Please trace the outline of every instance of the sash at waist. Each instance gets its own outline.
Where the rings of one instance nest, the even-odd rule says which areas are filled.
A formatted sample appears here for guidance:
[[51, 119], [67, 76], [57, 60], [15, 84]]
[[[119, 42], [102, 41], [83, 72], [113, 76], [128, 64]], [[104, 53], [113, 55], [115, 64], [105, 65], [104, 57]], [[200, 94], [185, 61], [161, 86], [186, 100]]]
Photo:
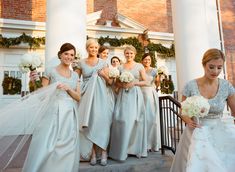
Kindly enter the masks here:
[[217, 114], [209, 113], [208, 115], [203, 118], [206, 119], [220, 119], [222, 116], [222, 114]]

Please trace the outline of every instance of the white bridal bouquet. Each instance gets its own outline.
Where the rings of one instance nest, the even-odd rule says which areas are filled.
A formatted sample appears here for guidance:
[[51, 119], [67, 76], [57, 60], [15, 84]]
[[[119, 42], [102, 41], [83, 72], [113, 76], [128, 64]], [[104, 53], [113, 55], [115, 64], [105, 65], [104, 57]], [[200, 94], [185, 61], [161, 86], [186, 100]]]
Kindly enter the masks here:
[[182, 111], [182, 115], [186, 115], [190, 117], [194, 117], [198, 120], [201, 116], [202, 118], [205, 117], [208, 113], [210, 108], [210, 104], [208, 103], [208, 99], [205, 98], [201, 96], [191, 96], [193, 97], [189, 97], [184, 101], [183, 101], [181, 105]]
[[[125, 72], [122, 72], [119, 78], [120, 81], [125, 83], [129, 83], [134, 81], [135, 77], [134, 79], [134, 76], [132, 75], [133, 74], [127, 71], [123, 71]], [[130, 90], [126, 89], [124, 90], [127, 92]]]
[[120, 73], [118, 69], [113, 67], [109, 69], [109, 73], [108, 74], [110, 78], [118, 78], [120, 75]]
[[[24, 73], [28, 73], [29, 71], [33, 71], [40, 67], [42, 67], [43, 63], [43, 62], [39, 54], [35, 53], [28, 53], [24, 54], [21, 58], [20, 62], [19, 67], [23, 74]], [[41, 86], [41, 82], [39, 77], [37, 80], [36, 78], [35, 84], [37, 88], [40, 88]]]

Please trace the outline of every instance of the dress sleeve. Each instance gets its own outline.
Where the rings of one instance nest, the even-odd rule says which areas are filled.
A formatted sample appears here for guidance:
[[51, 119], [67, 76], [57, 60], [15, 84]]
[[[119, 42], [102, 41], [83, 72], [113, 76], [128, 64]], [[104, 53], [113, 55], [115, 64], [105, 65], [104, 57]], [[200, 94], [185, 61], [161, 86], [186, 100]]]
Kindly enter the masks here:
[[187, 96], [185, 97], [190, 97], [191, 95], [191, 91], [192, 87], [191, 84], [192, 86], [191, 82], [188, 82], [184, 87], [182, 91], [182, 95]]
[[228, 96], [232, 96], [231, 95], [235, 94], [235, 89], [231, 83], [227, 81], [227, 86], [228, 84], [227, 88], [228, 86]]
[[45, 78], [49, 80], [51, 80], [51, 76], [52, 68], [46, 68], [44, 73], [43, 76]]
[[153, 68], [152, 72], [151, 70], [151, 75], [155, 78], [156, 77], [158, 73], [157, 74], [157, 69], [155, 68]]
[[144, 66], [140, 63], [138, 63], [138, 69], [139, 71], [144, 70]]

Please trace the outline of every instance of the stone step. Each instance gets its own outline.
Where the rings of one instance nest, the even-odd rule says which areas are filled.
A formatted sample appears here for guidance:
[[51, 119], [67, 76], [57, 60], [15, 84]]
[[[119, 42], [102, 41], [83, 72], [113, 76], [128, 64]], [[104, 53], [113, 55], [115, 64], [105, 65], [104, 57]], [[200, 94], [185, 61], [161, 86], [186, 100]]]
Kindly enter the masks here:
[[[120, 162], [109, 159], [108, 160], [108, 165], [104, 167], [98, 164], [96, 166], [92, 166], [87, 162], [81, 162], [79, 172], [144, 172], [156, 172], [154, 171], [161, 172], [168, 172], [172, 163], [173, 155], [170, 151], [166, 151], [166, 155], [162, 155], [160, 151], [158, 152], [149, 152], [148, 157], [144, 158], [138, 158], [134, 156], [129, 156], [125, 162]], [[21, 172], [22, 167], [27, 153], [30, 141], [29, 140], [25, 146], [18, 155], [16, 159], [11, 163], [7, 170], [4, 170], [4, 172]], [[0, 159], [0, 171], [2, 172], [2, 168], [5, 161], [6, 162], [9, 158], [9, 153], [12, 152], [13, 148], [17, 145], [18, 141], [16, 140], [15, 144], [7, 150], [7, 152]]]
[[172, 155], [163, 155], [162, 156], [160, 152], [150, 152], [147, 158], [143, 158], [129, 157], [128, 158], [125, 162], [120, 162], [108, 159], [108, 165], [104, 167], [100, 165], [92, 166], [88, 165], [90, 164], [84, 162], [80, 163], [80, 167], [79, 172], [169, 172], [173, 157]]
[[[128, 159], [124, 162], [120, 162], [109, 159], [108, 161], [108, 165], [104, 167], [98, 164], [94, 166], [89, 165], [89, 162], [81, 162], [80, 165], [79, 172], [169, 172], [173, 157], [173, 156], [168, 154], [164, 155], [161, 155], [160, 152], [150, 152], [147, 158], [141, 158], [139, 159], [135, 157], [128, 157]], [[3, 172], [21, 172], [21, 168], [19, 167], [12, 167]]]

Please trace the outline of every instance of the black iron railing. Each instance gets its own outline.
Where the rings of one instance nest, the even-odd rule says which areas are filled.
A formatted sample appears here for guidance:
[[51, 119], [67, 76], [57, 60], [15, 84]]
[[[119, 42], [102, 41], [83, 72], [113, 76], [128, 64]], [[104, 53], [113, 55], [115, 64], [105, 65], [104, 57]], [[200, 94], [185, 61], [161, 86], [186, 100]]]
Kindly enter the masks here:
[[170, 150], [174, 153], [176, 152], [176, 148], [179, 141], [181, 135], [185, 126], [185, 124], [179, 114], [181, 105], [177, 100], [170, 96], [162, 96], [164, 97], [159, 97], [160, 115], [161, 136], [161, 150], [163, 155], [165, 153], [165, 149], [169, 149]]

